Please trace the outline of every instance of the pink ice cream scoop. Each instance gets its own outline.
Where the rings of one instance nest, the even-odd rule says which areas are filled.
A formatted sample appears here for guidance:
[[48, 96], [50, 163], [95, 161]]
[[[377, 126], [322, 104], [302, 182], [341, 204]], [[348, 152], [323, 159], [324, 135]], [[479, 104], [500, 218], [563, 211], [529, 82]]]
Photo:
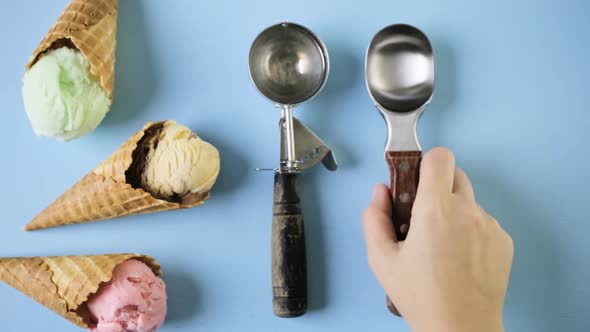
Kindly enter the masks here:
[[132, 259], [122, 263], [115, 268], [111, 281], [103, 285], [98, 292], [88, 300], [87, 306], [96, 324], [95, 328], [91, 329], [92, 332], [155, 332], [163, 325], [167, 310], [166, 297], [166, 286], [162, 279], [154, 275], [153, 271], [145, 264], [140, 261]]

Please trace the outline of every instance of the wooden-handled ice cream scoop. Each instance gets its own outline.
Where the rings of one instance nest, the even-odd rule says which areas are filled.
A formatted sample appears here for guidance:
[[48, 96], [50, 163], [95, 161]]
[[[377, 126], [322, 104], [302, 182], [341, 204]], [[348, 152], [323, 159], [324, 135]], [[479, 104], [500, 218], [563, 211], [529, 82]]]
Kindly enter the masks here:
[[[413, 26], [402, 24], [397, 24], [386, 27], [375, 35], [369, 46], [366, 57], [366, 82], [369, 93], [386, 122], [388, 129], [388, 136], [384, 154], [390, 169], [390, 186], [393, 203], [393, 223], [397, 238], [400, 242], [405, 239], [410, 226], [411, 212], [417, 190], [421, 157], [421, 150], [416, 133], [416, 127], [419, 117], [431, 100], [434, 89], [435, 74], [434, 53], [430, 42], [425, 34]], [[387, 303], [391, 312], [399, 316], [401, 315], [388, 298]]]
[[308, 128], [293, 116], [293, 107], [312, 98], [319, 93], [326, 82], [329, 70], [328, 54], [324, 45], [316, 35], [301, 25], [286, 22], [269, 27], [258, 35], [251, 48], [249, 59], [250, 75], [255, 86], [263, 95], [275, 103], [281, 110], [280, 128], [281, 132], [281, 144], [280, 167], [275, 170], [274, 199], [272, 230], [272, 267], [273, 309], [276, 316], [283, 317], [295, 317], [303, 315], [307, 309], [307, 275], [305, 241], [302, 211], [297, 186], [298, 175], [305, 169], [313, 166], [321, 161], [329, 170], [336, 170], [336, 162], [328, 146]]

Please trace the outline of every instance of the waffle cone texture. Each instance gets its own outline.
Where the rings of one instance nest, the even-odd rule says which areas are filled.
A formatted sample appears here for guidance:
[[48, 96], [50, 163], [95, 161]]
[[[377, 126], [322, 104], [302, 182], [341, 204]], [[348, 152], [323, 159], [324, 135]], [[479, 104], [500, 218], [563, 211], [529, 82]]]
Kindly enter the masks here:
[[28, 223], [24, 229], [28, 231], [67, 225], [97, 221], [137, 214], [142, 214], [193, 207], [204, 203], [210, 197], [209, 193], [188, 195], [181, 200], [171, 201], [160, 199], [138, 186], [131, 171], [134, 164], [142, 162], [141, 149], [141, 140], [156, 135], [166, 122], [150, 122], [133, 136], [105, 161], [85, 176], [48, 207]]
[[0, 280], [43, 305], [66, 319], [82, 328], [92, 328], [90, 314], [85, 304], [91, 295], [96, 293], [101, 285], [111, 280], [116, 266], [130, 259], [138, 259], [150, 267], [156, 276], [161, 276], [160, 265], [151, 257], [139, 254], [113, 254], [111, 255], [75, 256], [16, 258], [0, 258]]
[[26, 66], [27, 71], [31, 68], [43, 54], [50, 50], [66, 46], [80, 51], [90, 64], [91, 73], [101, 79], [100, 83], [112, 101], [114, 94], [114, 77], [118, 0], [72, 0], [33, 53]]

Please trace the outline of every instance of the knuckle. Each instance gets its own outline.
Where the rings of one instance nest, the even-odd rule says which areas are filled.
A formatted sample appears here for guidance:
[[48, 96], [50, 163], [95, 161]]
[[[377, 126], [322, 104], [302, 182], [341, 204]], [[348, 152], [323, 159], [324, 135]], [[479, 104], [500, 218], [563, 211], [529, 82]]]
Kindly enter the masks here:
[[504, 233], [505, 239], [509, 248], [512, 253], [514, 252], [514, 241], [512, 237], [508, 233], [504, 231]]
[[485, 224], [489, 222], [487, 216], [478, 205], [469, 205], [469, 207], [465, 213], [466, 213], [467, 220], [471, 222], [473, 221]]
[[478, 212], [479, 210], [480, 218], [483, 220], [487, 223], [496, 227], [501, 228], [500, 224], [496, 218], [489, 214], [488, 214], [486, 210], [478, 204], [477, 207]]
[[369, 222], [372, 218], [374, 214], [371, 208], [369, 207], [364, 210], [361, 215], [361, 220], [362, 218], [363, 223], [365, 223]]
[[428, 154], [430, 158], [440, 161], [445, 162], [453, 162], [455, 158], [453, 152], [449, 149], [445, 147], [436, 147], [431, 150]]
[[445, 218], [445, 210], [443, 202], [440, 200], [433, 200], [429, 202], [429, 203], [422, 207], [420, 215], [424, 218], [431, 221], [436, 222], [442, 222]]
[[456, 173], [461, 175], [462, 176], [468, 177], [467, 176], [467, 175], [464, 169], [460, 167], [456, 167], [455, 172], [456, 170]]
[[501, 228], [499, 223], [497, 219], [491, 216], [486, 214], [484, 217], [487, 222], [497, 227], [499, 227]]
[[486, 211], [480, 204], [476, 203], [476, 208], [483, 217], [487, 218], [491, 218], [491, 217]]

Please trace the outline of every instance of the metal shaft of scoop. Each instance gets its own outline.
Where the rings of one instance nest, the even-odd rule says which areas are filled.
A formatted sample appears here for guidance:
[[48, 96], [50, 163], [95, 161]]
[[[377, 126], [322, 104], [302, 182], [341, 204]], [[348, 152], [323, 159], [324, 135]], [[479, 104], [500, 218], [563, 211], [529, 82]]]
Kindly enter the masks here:
[[[293, 119], [293, 107], [290, 105], [283, 105], [282, 108], [282, 117], [284, 120], [282, 124], [284, 128], [286, 142], [287, 156], [286, 164], [284, 170], [291, 171], [297, 170], [297, 161], [295, 155], [295, 145]], [[281, 165], [282, 170], [284, 165]]]

